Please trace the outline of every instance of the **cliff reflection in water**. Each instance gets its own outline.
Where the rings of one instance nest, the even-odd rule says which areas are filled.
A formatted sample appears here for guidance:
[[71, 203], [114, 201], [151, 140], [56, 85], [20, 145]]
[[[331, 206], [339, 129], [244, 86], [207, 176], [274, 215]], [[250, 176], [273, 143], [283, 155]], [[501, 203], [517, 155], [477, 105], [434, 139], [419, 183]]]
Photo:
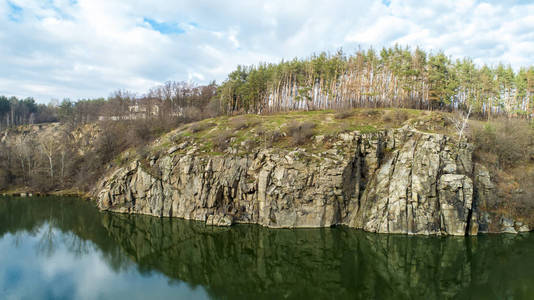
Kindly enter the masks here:
[[113, 238], [129, 253], [142, 269], [156, 269], [171, 277], [207, 287], [214, 295], [232, 298], [246, 298], [252, 295], [261, 295], [266, 297], [341, 298], [382, 299], [464, 297], [502, 298], [508, 295], [534, 295], [534, 253], [531, 249], [534, 244], [533, 236], [496, 235], [468, 238], [413, 237], [400, 235], [371, 234], [351, 229], [273, 230], [253, 225], [238, 225], [229, 229], [207, 227], [202, 224], [173, 219], [159, 219], [145, 216], [105, 215], [102, 222]]
[[[171, 284], [184, 282], [191, 288], [202, 288], [213, 298], [235, 299], [276, 298], [331, 299], [336, 298], [389, 299], [482, 298], [530, 298], [534, 292], [534, 235], [491, 235], [468, 238], [432, 237], [374, 234], [343, 228], [325, 229], [273, 230], [254, 225], [239, 225], [228, 228], [207, 227], [202, 223], [173, 219], [100, 213], [89, 204], [75, 199], [0, 199], [0, 238], [7, 233], [27, 232], [41, 235], [43, 241], [39, 251], [46, 256], [59, 244], [66, 244], [71, 252], [81, 256], [97, 249], [103, 253], [103, 260], [116, 272], [133, 267], [141, 274], [162, 273]], [[54, 235], [54, 230], [45, 231], [53, 227], [62, 232], [61, 239]]]

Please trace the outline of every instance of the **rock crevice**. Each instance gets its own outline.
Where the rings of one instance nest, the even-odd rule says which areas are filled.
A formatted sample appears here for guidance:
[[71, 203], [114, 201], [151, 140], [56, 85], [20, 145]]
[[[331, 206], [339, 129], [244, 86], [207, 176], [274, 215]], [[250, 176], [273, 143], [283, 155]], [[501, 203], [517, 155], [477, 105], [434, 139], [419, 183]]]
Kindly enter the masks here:
[[254, 149], [245, 155], [195, 155], [194, 145], [187, 145], [185, 151], [171, 150], [151, 161], [150, 171], [138, 160], [109, 174], [99, 184], [95, 194], [100, 209], [126, 213], [139, 213], [157, 216], [174, 217], [204, 221], [210, 225], [226, 226], [235, 223], [255, 223], [273, 228], [318, 227], [341, 225], [382, 233], [464, 235], [487, 231], [488, 225], [479, 220], [478, 202], [485, 201], [484, 197], [490, 197], [494, 188], [483, 169], [472, 164], [472, 145], [465, 143], [457, 145], [445, 135], [426, 133], [406, 127], [367, 134], [357, 132], [343, 133], [338, 136], [331, 149], [320, 154], [308, 149]]

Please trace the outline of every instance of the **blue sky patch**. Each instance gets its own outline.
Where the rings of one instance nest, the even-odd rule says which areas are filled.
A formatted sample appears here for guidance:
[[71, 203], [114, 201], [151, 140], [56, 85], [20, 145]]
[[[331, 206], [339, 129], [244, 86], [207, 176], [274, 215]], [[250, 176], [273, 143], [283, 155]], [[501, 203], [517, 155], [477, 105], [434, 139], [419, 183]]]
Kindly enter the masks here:
[[[65, 19], [74, 20], [74, 18], [66, 13], [66, 12], [56, 5], [56, 3], [52, 0], [47, 0], [43, 5], [44, 8], [53, 10], [56, 14], [56, 16], [62, 19]], [[75, 0], [69, 0], [69, 5], [72, 6], [77, 5], [77, 1]]]
[[163, 34], [181, 34], [185, 32], [185, 30], [181, 28], [175, 23], [163, 22], [159, 22], [152, 19], [146, 18], [144, 18], [144, 22], [148, 23], [151, 27], [153, 29]]
[[[200, 0], [160, 1], [156, 10], [152, 1], [145, 0], [127, 1], [111, 5], [99, 4], [86, 6], [79, 0], [31, 0], [32, 5], [27, 5], [28, 0], [0, 0], [0, 63], [0, 93], [24, 98], [31, 96], [46, 104], [51, 99], [97, 98], [122, 88], [142, 95], [151, 87], [169, 80], [187, 80], [194, 69], [199, 76], [199, 83], [206, 84], [212, 79], [222, 82], [237, 65], [256, 64], [261, 61], [271, 63], [295, 57], [304, 58], [314, 53], [342, 48], [349, 52], [372, 46], [376, 49], [393, 45], [410, 46], [412, 50], [419, 46], [428, 51], [441, 49], [454, 58], [470, 57], [478, 64], [497, 65], [500, 61], [516, 68], [533, 65], [532, 39], [533, 26], [530, 22], [534, 0], [520, 0], [498, 1], [493, 0], [451, 1], [451, 5], [442, 6], [439, 2], [386, 0], [341, 1], [335, 5], [324, 1], [307, 1], [309, 8], [304, 15], [301, 10], [288, 9], [285, 4], [265, 6], [261, 0], [230, 10], [224, 1], [212, 1], [209, 8]], [[127, 36], [140, 27], [147, 41], [141, 40], [134, 49], [130, 43], [118, 43], [97, 54], [92, 52], [94, 45], [109, 43], [110, 36]], [[106, 31], [93, 29], [102, 25], [100, 17], [111, 20]], [[353, 11], [366, 11], [366, 18], [355, 18]], [[132, 60], [119, 59], [125, 52], [133, 56]], [[224, 17], [214, 17], [212, 12], [224, 12]], [[391, 12], [393, 6], [399, 9], [399, 13]], [[84, 35], [83, 40], [78, 37], [81, 31]], [[72, 62], [80, 66], [73, 69]], [[376, 3], [382, 9], [375, 9]], [[67, 84], [64, 78], [71, 78]]]
[[22, 11], [23, 11], [22, 7], [16, 5], [9, 1], [7, 1], [8, 6], [10, 11], [8, 15], [10, 20], [16, 22], [20, 21], [22, 17]]

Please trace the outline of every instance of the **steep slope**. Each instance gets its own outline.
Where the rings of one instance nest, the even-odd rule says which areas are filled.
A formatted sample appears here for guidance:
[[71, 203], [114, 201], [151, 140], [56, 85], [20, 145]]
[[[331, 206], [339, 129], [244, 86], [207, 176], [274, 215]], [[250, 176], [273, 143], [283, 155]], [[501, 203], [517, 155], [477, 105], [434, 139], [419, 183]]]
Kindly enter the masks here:
[[[182, 128], [166, 136], [150, 148], [144, 158], [127, 153], [123, 159], [129, 161], [126, 165], [115, 170], [100, 182], [94, 193], [100, 208], [111, 211], [200, 220], [210, 225], [230, 225], [234, 223], [255, 223], [274, 228], [315, 227], [342, 225], [380, 233], [471, 235], [480, 232], [508, 232], [527, 231], [528, 227], [519, 222], [480, 211], [478, 207], [482, 197], [491, 197], [495, 188], [483, 166], [472, 162], [473, 146], [467, 143], [459, 143], [444, 134], [424, 132], [414, 127], [424, 123], [420, 118], [406, 123], [402, 128], [354, 130], [347, 129], [325, 135], [317, 135], [305, 145], [296, 145], [282, 141], [269, 145], [250, 142], [270, 134], [255, 123], [239, 126], [233, 136], [222, 131], [232, 127], [231, 120]], [[228, 135], [229, 142], [218, 152], [213, 151], [214, 145], [208, 143], [210, 134], [212, 142], [219, 136]], [[314, 120], [322, 125], [315, 131], [323, 132], [328, 121]]]

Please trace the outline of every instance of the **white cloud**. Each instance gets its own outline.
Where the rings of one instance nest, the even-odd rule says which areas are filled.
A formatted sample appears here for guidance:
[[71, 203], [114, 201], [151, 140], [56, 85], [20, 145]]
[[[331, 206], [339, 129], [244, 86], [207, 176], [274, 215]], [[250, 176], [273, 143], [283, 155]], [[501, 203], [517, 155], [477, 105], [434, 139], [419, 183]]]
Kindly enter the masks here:
[[[40, 299], [46, 294], [48, 298], [73, 299], [114, 299], [118, 298], [139, 299], [169, 299], [173, 298], [186, 299], [199, 298], [203, 299], [208, 297], [206, 290], [201, 286], [194, 288], [190, 287], [186, 282], [170, 278], [156, 270], [144, 274], [139, 271], [136, 263], [132, 261], [121, 252], [115, 252], [110, 255], [121, 255], [114, 261], [123, 260], [121, 268], [113, 269], [109, 259], [110, 252], [106, 255], [93, 242], [82, 239], [71, 232], [64, 232], [56, 228], [51, 229], [54, 243], [48, 248], [46, 233], [49, 229], [46, 223], [32, 235], [25, 231], [19, 231], [14, 235], [8, 233], [0, 237], [0, 253], [9, 255], [0, 255], [0, 298], [5, 299]], [[169, 284], [170, 279], [185, 284]], [[72, 250], [71, 245], [81, 245], [79, 249]], [[45, 245], [40, 244], [44, 241]]]
[[[373, 0], [337, 1], [208, 1], [204, 0], [171, 2], [162, 0], [147, 1], [67, 0], [0, 0], [0, 88], [0, 94], [23, 96], [34, 96], [44, 102], [52, 98], [72, 98], [106, 96], [116, 89], [127, 89], [141, 93], [153, 86], [168, 80], [193, 80], [202, 84], [214, 79], [220, 81], [239, 64], [255, 64], [259, 62], [276, 62], [283, 58], [304, 57], [324, 50], [333, 51], [340, 47], [350, 52], [359, 47], [400, 45], [419, 46], [429, 50], [442, 50], [456, 57], [471, 56], [476, 62], [494, 64], [500, 61], [516, 66], [532, 65], [534, 32], [534, 5], [528, 1], [442, 1], [392, 0], [388, 5]], [[148, 24], [145, 20], [155, 20], [160, 26], [173, 26], [179, 30], [169, 33]], [[13, 4], [23, 9], [16, 21], [9, 18]]]

